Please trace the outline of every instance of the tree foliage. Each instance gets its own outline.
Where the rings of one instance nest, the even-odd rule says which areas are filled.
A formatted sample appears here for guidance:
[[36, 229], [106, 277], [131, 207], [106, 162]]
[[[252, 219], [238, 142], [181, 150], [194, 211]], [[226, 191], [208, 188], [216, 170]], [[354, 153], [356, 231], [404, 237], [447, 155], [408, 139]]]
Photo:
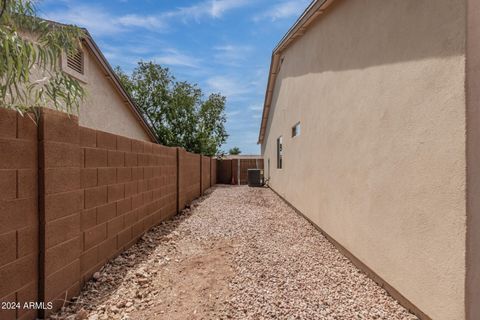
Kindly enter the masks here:
[[226, 140], [227, 136], [224, 124], [226, 120], [225, 110], [226, 98], [220, 94], [211, 94], [206, 101], [203, 102], [199, 111], [199, 129], [197, 137], [204, 153], [210, 155], [215, 155], [220, 152], [219, 148]]
[[15, 109], [21, 112], [27, 111], [33, 106], [39, 106], [50, 105], [58, 109], [70, 112], [78, 109], [79, 104], [85, 93], [83, 88], [77, 80], [60, 71], [60, 65], [59, 60], [62, 52], [73, 55], [81, 45], [81, 39], [84, 35], [83, 29], [73, 26], [61, 25], [43, 20], [37, 17], [35, 3], [31, 0], [7, 0], [2, 2], [3, 12], [0, 18], [0, 107]]
[[241, 150], [237, 147], [234, 147], [230, 149], [228, 153], [230, 154], [228, 155], [237, 155], [241, 154]]
[[211, 156], [215, 155], [228, 136], [224, 126], [226, 121], [225, 110], [226, 98], [220, 94], [212, 94], [205, 100], [201, 89], [196, 85], [185, 82], [177, 81], [168, 69], [152, 62], [139, 62], [130, 76], [117, 67], [115, 70], [124, 86], [143, 113], [155, 131], [160, 143], [169, 146], [182, 146], [188, 151]]

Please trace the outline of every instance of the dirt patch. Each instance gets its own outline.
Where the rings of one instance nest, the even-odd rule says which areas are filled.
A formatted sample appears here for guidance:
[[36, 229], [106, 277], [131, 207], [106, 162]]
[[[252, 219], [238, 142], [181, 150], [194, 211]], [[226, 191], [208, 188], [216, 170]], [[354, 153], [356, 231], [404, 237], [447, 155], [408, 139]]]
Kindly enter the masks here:
[[[214, 319], [219, 317], [218, 310], [223, 310], [223, 305], [230, 295], [229, 283], [233, 273], [231, 265], [231, 256], [232, 248], [229, 243], [213, 243], [210, 247], [200, 246], [195, 246], [195, 252], [189, 252], [177, 262], [173, 263], [170, 267], [164, 268], [153, 281], [152, 286], [163, 291], [163, 298], [157, 299], [151, 309], [131, 313], [131, 319], [159, 319], [163, 318], [176, 320], [191, 319]], [[192, 249], [187, 243], [185, 249]]]

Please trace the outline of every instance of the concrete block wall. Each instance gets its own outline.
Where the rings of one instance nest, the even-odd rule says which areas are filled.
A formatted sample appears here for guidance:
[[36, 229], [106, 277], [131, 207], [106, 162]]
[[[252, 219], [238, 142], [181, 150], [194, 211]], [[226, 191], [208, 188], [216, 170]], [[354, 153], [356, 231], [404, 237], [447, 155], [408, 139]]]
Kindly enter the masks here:
[[79, 126], [77, 118], [56, 111], [44, 109], [37, 110], [37, 123], [10, 110], [0, 109], [0, 301], [8, 302], [13, 304], [38, 301], [53, 302], [53, 310], [18, 309], [0, 310], [0, 319], [33, 319], [47, 316], [59, 308], [67, 300], [79, 293], [83, 284], [110, 259], [135, 243], [144, 232], [176, 213], [214, 184], [210, 172], [216, 160], [187, 152], [183, 149], [166, 147], [157, 144], [139, 141]]
[[180, 148], [178, 149], [179, 169], [179, 210], [183, 210], [187, 204], [188, 204], [196, 198], [200, 196], [202, 192], [201, 187], [201, 157], [200, 155], [188, 152], [185, 150]]
[[85, 282], [107, 261], [134, 243], [146, 231], [160, 222], [176, 213], [177, 189], [177, 153], [176, 148], [170, 148], [151, 143], [133, 140], [127, 138], [85, 128], [80, 128], [81, 148], [84, 159], [81, 170], [82, 186], [85, 201], [81, 217], [80, 231], [82, 236], [80, 263], [80, 272], [81, 282]]
[[[38, 240], [37, 197], [37, 129], [34, 122], [27, 116], [23, 118], [13, 111], [0, 108], [0, 303], [22, 303], [37, 300], [38, 272]], [[37, 310], [0, 308], [0, 319], [32, 319], [36, 317]]]
[[[82, 155], [79, 145], [80, 138], [78, 122], [78, 118], [50, 110], [43, 109], [39, 123], [39, 179], [40, 193], [39, 204], [40, 238], [39, 301], [52, 302], [55, 309], [61, 307], [65, 299], [69, 299], [80, 292], [80, 260], [81, 242], [80, 223], [84, 200], [81, 188], [81, 171]], [[39, 316], [43, 316], [42, 311]]]

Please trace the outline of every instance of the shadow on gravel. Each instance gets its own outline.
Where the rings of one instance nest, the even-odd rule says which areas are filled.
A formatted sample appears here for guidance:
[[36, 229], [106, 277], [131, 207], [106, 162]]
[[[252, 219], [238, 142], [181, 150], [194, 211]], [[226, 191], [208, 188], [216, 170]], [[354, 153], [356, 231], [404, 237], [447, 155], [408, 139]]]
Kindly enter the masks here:
[[[64, 301], [64, 307], [57, 313], [50, 316], [50, 319], [80, 319], [93, 319], [88, 316], [90, 310], [95, 309], [110, 300], [122, 283], [129, 281], [133, 278], [140, 288], [148, 285], [150, 277], [155, 275], [138, 270], [140, 265], [151, 259], [159, 246], [165, 246], [168, 252], [173, 251], [175, 245], [171, 238], [177, 234], [176, 229], [187, 219], [191, 216], [193, 209], [210, 197], [213, 192], [218, 188], [226, 187], [228, 186], [215, 186], [206, 191], [204, 195], [194, 201], [182, 211], [157, 225], [141, 236], [135, 244], [117, 256], [108, 261], [100, 270], [93, 275], [93, 278], [84, 285], [79, 296], [73, 298], [72, 301]], [[134, 311], [134, 306], [124, 302], [120, 301], [116, 308], [119, 310], [109, 310], [120, 315], [122, 308], [129, 312]], [[141, 300], [145, 298], [141, 290], [137, 290], [135, 294], [136, 299]], [[102, 320], [102, 316], [92, 318]], [[161, 263], [160, 258], [153, 261]], [[131, 274], [136, 270], [134, 275]]]

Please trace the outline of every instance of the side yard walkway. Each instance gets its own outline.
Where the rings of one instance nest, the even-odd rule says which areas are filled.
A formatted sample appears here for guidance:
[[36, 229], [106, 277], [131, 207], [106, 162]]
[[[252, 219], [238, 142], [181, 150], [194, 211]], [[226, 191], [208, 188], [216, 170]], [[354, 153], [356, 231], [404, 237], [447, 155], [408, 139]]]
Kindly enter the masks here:
[[231, 186], [219, 186], [214, 188], [204, 197], [194, 203], [190, 209], [157, 227], [144, 236], [141, 241], [102, 269], [85, 288], [74, 304], [65, 307], [63, 312], [55, 317], [65, 319], [289, 319], [418, 319], [402, 307], [381, 288], [363, 274], [345, 258], [312, 226], [289, 207], [269, 189]]

